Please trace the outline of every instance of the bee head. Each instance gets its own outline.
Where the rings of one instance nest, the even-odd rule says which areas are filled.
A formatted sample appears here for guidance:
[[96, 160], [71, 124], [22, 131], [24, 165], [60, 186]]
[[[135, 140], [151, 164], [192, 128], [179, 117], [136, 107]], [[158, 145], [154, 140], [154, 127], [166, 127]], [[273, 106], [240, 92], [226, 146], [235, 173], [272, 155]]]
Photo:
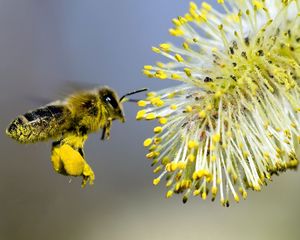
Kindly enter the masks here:
[[118, 119], [122, 122], [125, 122], [125, 118], [122, 105], [116, 92], [111, 89], [107, 87], [104, 87], [99, 89], [99, 95], [100, 99], [108, 113], [109, 113], [109, 117], [113, 118], [111, 119], [113, 120]]

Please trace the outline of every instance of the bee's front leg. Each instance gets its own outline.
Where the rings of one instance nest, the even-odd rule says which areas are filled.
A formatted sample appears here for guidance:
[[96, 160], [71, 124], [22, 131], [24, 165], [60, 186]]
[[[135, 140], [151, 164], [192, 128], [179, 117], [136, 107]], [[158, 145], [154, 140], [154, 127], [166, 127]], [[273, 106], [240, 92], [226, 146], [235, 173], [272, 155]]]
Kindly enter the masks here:
[[56, 141], [52, 146], [52, 152], [51, 161], [53, 165], [54, 170], [59, 173], [64, 175], [71, 176], [83, 176], [82, 187], [84, 187], [88, 181], [92, 185], [95, 178], [94, 172], [85, 160], [83, 154], [82, 147], [77, 150], [73, 148], [73, 147], [66, 143], [58, 144]]
[[109, 139], [110, 135], [110, 130], [112, 123], [112, 119], [110, 118], [108, 118], [107, 122], [103, 129], [102, 133], [101, 140]]

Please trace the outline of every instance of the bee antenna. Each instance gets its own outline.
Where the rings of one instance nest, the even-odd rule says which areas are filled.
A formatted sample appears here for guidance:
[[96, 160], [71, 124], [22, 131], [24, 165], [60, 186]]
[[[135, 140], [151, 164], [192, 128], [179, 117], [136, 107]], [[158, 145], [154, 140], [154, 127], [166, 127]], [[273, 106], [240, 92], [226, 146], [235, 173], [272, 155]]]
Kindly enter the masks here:
[[[123, 99], [128, 96], [142, 92], [149, 90], [146, 88], [141, 88], [143, 89], [136, 90], [132, 92], [130, 92], [122, 96], [119, 100], [121, 103]], [[131, 101], [130, 99], [129, 101]]]

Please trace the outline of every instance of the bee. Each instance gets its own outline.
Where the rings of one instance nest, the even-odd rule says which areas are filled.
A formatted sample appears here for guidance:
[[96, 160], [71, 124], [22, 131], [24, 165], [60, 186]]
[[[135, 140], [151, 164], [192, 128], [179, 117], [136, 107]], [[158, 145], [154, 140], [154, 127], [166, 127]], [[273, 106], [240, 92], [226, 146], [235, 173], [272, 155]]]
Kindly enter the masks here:
[[125, 97], [145, 91], [145, 88], [128, 93], [119, 98], [116, 92], [110, 88], [105, 86], [105, 87], [96, 88], [91, 90], [78, 91], [61, 101], [56, 101], [42, 107], [19, 116], [11, 122], [6, 130], [6, 134], [10, 137], [23, 144], [40, 142], [52, 139], [51, 160], [54, 170], [58, 173], [69, 176], [82, 176], [82, 188], [88, 183], [93, 184], [95, 177], [93, 170], [86, 161], [84, 155], [84, 144], [88, 137], [88, 134], [102, 130], [101, 140], [109, 139], [112, 120], [118, 120], [124, 123], [125, 119], [122, 103], [126, 101], [137, 101]]

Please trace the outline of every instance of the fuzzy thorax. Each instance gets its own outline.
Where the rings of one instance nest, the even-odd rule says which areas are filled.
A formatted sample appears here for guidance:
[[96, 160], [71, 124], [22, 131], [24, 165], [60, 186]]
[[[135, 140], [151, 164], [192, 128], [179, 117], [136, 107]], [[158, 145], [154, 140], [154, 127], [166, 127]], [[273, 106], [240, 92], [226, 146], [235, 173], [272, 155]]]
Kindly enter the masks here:
[[155, 66], [149, 65], [144, 67], [144, 74], [151, 78], [170, 79], [183, 82], [181, 85], [148, 94], [147, 98], [137, 104], [144, 108], [138, 112], [137, 119], [158, 120], [158, 126], [154, 128], [154, 136], [145, 140], [144, 146], [150, 149], [146, 157], [153, 160], [154, 172], [160, 174], [153, 182], [156, 186], [165, 175], [167, 180], [166, 184], [169, 188], [167, 198], [176, 193], [184, 193], [184, 203], [190, 194], [200, 195], [204, 200], [210, 192], [214, 201], [218, 193], [222, 205], [228, 205], [230, 192], [238, 203], [240, 191], [241, 197], [246, 198], [248, 188], [258, 191], [272, 175], [298, 166], [300, 130], [300, 120], [299, 116], [300, 104], [299, 98], [300, 94], [299, 82], [300, 72], [300, 22], [299, 17], [300, 1], [258, 1], [218, 1], [223, 8], [221, 13], [204, 2], [201, 7], [191, 2], [189, 14], [173, 19], [174, 28], [170, 29], [171, 34], [184, 40], [181, 48], [165, 42], [158, 47], [153, 47], [153, 51], [162, 55], [171, 60], [166, 63], [159, 62]]

